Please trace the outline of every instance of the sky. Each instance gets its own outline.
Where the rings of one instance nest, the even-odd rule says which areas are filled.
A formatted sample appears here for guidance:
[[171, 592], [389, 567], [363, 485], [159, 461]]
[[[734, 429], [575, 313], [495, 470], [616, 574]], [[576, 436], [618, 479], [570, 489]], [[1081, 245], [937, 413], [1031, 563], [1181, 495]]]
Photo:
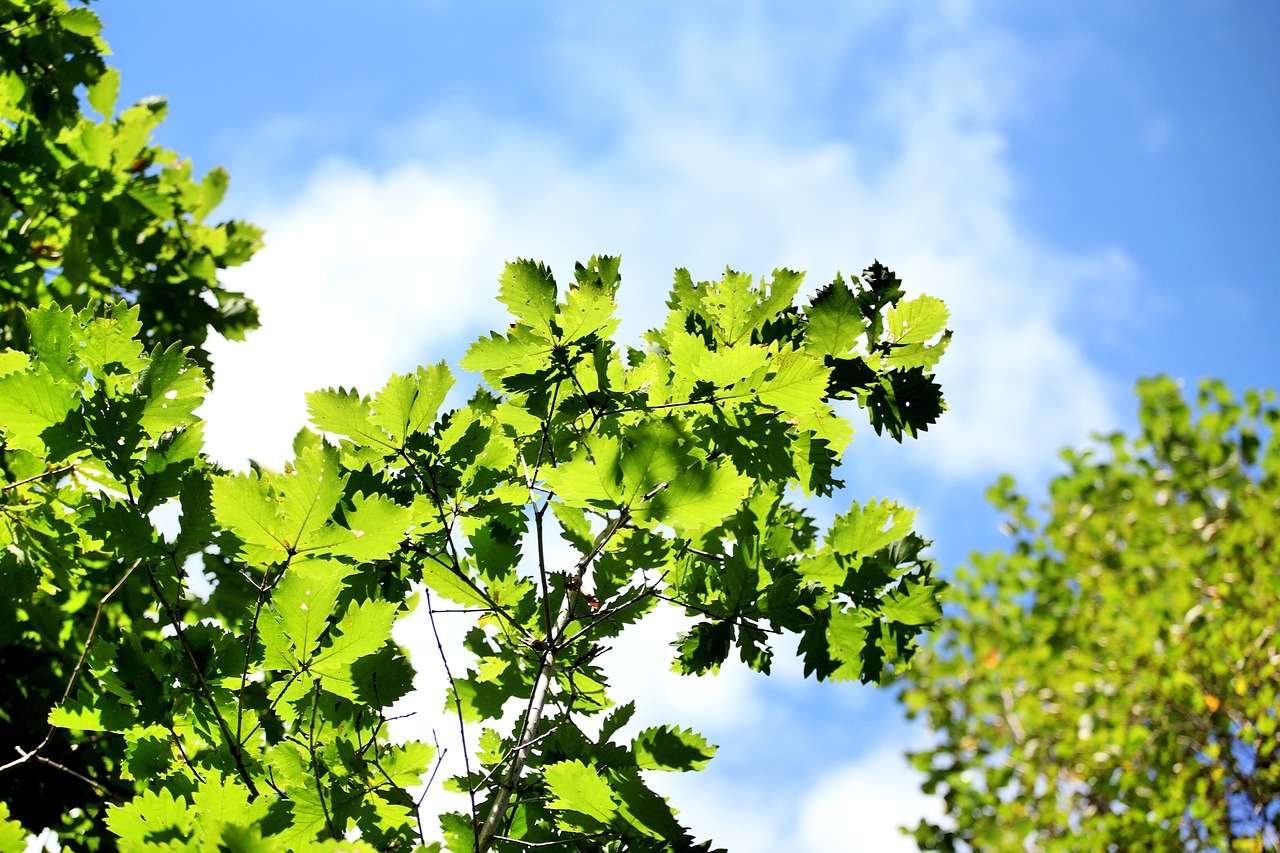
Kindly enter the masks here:
[[[104, 0], [96, 5], [123, 76], [122, 100], [167, 95], [171, 111], [157, 138], [203, 170], [223, 164], [233, 177], [223, 212], [264, 226], [268, 248], [224, 279], [259, 302], [264, 326], [244, 343], [214, 347], [218, 386], [203, 410], [210, 452], [229, 465], [281, 465], [305, 414], [303, 392], [336, 384], [373, 392], [394, 372], [461, 355], [471, 338], [506, 323], [494, 298], [504, 260], [537, 257], [569, 280], [574, 261], [599, 253], [623, 255], [622, 338], [630, 341], [659, 320], [674, 267], [708, 280], [728, 267], [762, 275], [780, 266], [808, 270], [808, 291], [879, 259], [899, 273], [909, 291], [945, 298], [956, 337], [938, 372], [951, 410], [915, 443], [878, 439], [855, 409], [856, 438], [844, 465], [849, 488], [817, 513], [829, 518], [853, 500], [887, 496], [920, 508], [919, 525], [945, 568], [1002, 542], [982, 492], [1002, 472], [1014, 473], [1034, 499], [1057, 468], [1056, 450], [1135, 422], [1131, 386], [1140, 375], [1221, 376], [1236, 390], [1277, 384], [1280, 250], [1280, 6], [1260, 0], [1168, 0], [1164, 2], [655, 2], [642, 4], [248, 0]], [[793, 665], [768, 680], [730, 667], [714, 680], [668, 675], [662, 646], [678, 620], [669, 619], [615, 649], [619, 697], [639, 696], [642, 718], [693, 725], [722, 748], [708, 771], [664, 784], [696, 834], [738, 851], [887, 851], [912, 849], [895, 828], [939, 809], [920, 794], [900, 752], [928, 735], [904, 722], [890, 690], [805, 682]], [[420, 624], [401, 636], [424, 668], [419, 737], [439, 700]]]

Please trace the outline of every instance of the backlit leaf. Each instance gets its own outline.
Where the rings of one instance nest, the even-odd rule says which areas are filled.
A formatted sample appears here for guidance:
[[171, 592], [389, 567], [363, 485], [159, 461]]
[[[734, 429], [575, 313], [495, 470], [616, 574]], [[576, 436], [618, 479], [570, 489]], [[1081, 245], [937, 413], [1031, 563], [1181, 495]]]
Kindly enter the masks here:
[[611, 786], [592, 768], [580, 761], [574, 760], [560, 762], [545, 767], [544, 780], [553, 798], [547, 803], [550, 808], [577, 812], [607, 825], [618, 814], [618, 804]]

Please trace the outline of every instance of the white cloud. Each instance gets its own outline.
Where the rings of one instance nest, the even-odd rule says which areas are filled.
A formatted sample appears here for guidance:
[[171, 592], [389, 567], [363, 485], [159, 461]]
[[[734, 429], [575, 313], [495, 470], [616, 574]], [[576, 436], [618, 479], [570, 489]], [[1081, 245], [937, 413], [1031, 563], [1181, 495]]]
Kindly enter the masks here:
[[936, 822], [942, 817], [941, 801], [919, 791], [921, 776], [905, 761], [904, 751], [920, 747], [920, 737], [894, 730], [894, 736], [882, 740], [855, 760], [836, 764], [833, 754], [814, 755], [808, 777], [780, 777], [763, 774], [729, 776], [712, 772], [710, 780], [689, 775], [652, 778], [651, 782], [681, 810], [681, 816], [700, 838], [713, 838], [715, 845], [737, 853], [769, 853], [782, 850], [800, 853], [905, 853], [916, 849], [913, 841], [899, 831], [900, 826], [914, 827], [923, 817]]
[[907, 764], [903, 754], [906, 744], [891, 744], [876, 749], [857, 761], [825, 774], [808, 793], [796, 822], [794, 842], [785, 849], [829, 853], [905, 853], [916, 849], [914, 842], [900, 832], [898, 827], [916, 825], [922, 817], [937, 821], [942, 813], [940, 801], [919, 792], [920, 776]]

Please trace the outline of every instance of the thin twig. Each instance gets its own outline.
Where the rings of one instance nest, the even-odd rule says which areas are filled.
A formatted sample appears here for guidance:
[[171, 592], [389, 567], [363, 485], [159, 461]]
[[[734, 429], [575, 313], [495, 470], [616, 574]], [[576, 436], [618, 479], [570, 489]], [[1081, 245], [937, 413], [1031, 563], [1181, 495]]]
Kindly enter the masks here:
[[421, 794], [415, 803], [415, 818], [417, 822], [420, 838], [426, 846], [425, 832], [422, 822], [421, 813], [422, 805], [434, 781], [448, 750], [440, 747], [438, 738], [433, 728], [432, 733], [433, 741], [436, 747], [436, 759], [428, 779], [424, 786]]
[[559, 725], [554, 727], [532, 739], [523, 743], [515, 744], [504, 753], [502, 757], [480, 781], [477, 787], [483, 787], [489, 780], [505, 763], [507, 759], [518, 749], [522, 749], [527, 748], [548, 737], [560, 729]]
[[[106, 604], [128, 579], [141, 562], [139, 558], [130, 566], [116, 583], [103, 597], [98, 603], [90, 629], [78, 660], [73, 669], [59, 704], [64, 704], [70, 696], [96, 633], [100, 618]], [[0, 773], [33, 759], [47, 745], [57, 727], [50, 726], [44, 738], [33, 750], [26, 752], [15, 747], [22, 757], [0, 766]]]
[[534, 512], [539, 576], [545, 625], [545, 635], [549, 641], [551, 637], [553, 628], [552, 615], [550, 609], [550, 591], [546, 566], [544, 538], [544, 514], [550, 501], [544, 503], [542, 508]]
[[462, 709], [460, 697], [435, 621], [430, 588], [425, 589], [428, 614], [431, 627], [450, 688], [450, 692], [453, 699], [458, 720], [465, 772], [468, 780], [468, 791], [471, 807], [472, 823], [474, 827], [477, 817], [474, 786], [471, 785], [471, 774], [468, 745], [466, 740], [465, 721]]
[[35, 475], [3, 485], [0, 489], [0, 493], [9, 490], [46, 477], [59, 475], [73, 471], [77, 468], [75, 464], [70, 464], [57, 468], [53, 468], [39, 474]]
[[[265, 571], [261, 585], [253, 581], [253, 585], [258, 591], [254, 613], [247, 632], [245, 658], [241, 676], [241, 683], [238, 695], [236, 718], [236, 741], [241, 742], [243, 715], [243, 696], [248, 680], [248, 675], [252, 662], [253, 650], [256, 639], [258, 622], [268, 593], [274, 585], [269, 579], [270, 568]], [[291, 553], [277, 575], [277, 581], [283, 574], [292, 558]]]
[[658, 595], [656, 587], [648, 587], [631, 598], [599, 614], [579, 630], [562, 642], [561, 646], [568, 646], [604, 622], [612, 619], [619, 613], [634, 604], [648, 597]]
[[215, 700], [192, 650], [185, 637], [180, 618], [164, 594], [150, 566], [146, 565], [146, 569], [152, 588], [167, 614], [196, 677], [200, 691], [212, 711], [233, 760], [242, 779], [254, 797], [258, 794], [257, 788], [244, 762], [240, 742], [234, 738]]
[[17, 763], [24, 763], [29, 760], [33, 760], [63, 772], [87, 784], [100, 793], [107, 796], [117, 803], [125, 802], [124, 798], [92, 779], [66, 766], [39, 754], [34, 750], [30, 752], [25, 752], [19, 747], [14, 747], [22, 757]]
[[316, 785], [316, 790], [328, 830], [331, 836], [336, 839], [341, 840], [334, 827], [328, 806], [325, 801], [317, 752], [315, 748], [315, 734], [317, 714], [321, 684], [321, 680], [317, 677], [314, 683], [309, 734], [307, 747], [311, 757], [313, 775]]
[[[746, 616], [763, 614], [736, 613], [728, 615], [719, 613], [687, 601], [680, 600], [655, 591], [653, 595], [660, 600], [695, 611], [705, 616], [724, 621], [728, 621], [735, 625], [741, 625], [741, 619]], [[755, 625], [754, 627], [766, 633], [781, 635], [785, 632], [783, 630], [763, 625]]]

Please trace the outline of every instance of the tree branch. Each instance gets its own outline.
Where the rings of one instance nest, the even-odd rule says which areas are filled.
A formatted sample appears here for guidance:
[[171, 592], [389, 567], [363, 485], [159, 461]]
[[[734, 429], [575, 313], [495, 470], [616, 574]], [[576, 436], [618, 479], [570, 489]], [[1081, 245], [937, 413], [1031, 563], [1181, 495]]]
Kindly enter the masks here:
[[191, 648], [187, 642], [178, 615], [165, 596], [150, 566], [146, 565], [146, 569], [152, 588], [167, 614], [196, 677], [200, 691], [211, 709], [241, 778], [255, 798], [258, 794], [258, 790], [245, 764], [240, 743], [233, 736], [214, 698]]
[[14, 488], [51, 476], [59, 475], [74, 471], [77, 466], [73, 464], [50, 469], [39, 474], [35, 475], [10, 483], [5, 484], [0, 488], [0, 492], [8, 491]]
[[589, 552], [582, 557], [565, 585], [565, 594], [558, 612], [553, 633], [542, 652], [529, 707], [518, 741], [521, 745], [514, 753], [510, 767], [500, 786], [477, 840], [477, 853], [487, 853], [497, 836], [498, 827], [504, 816], [528, 757], [530, 748], [535, 741], [555, 669], [554, 665], [564, 632], [572, 620], [582, 578], [590, 564], [603, 549], [616, 532], [629, 524], [630, 514], [628, 508], [623, 507], [616, 518], [597, 536]]

